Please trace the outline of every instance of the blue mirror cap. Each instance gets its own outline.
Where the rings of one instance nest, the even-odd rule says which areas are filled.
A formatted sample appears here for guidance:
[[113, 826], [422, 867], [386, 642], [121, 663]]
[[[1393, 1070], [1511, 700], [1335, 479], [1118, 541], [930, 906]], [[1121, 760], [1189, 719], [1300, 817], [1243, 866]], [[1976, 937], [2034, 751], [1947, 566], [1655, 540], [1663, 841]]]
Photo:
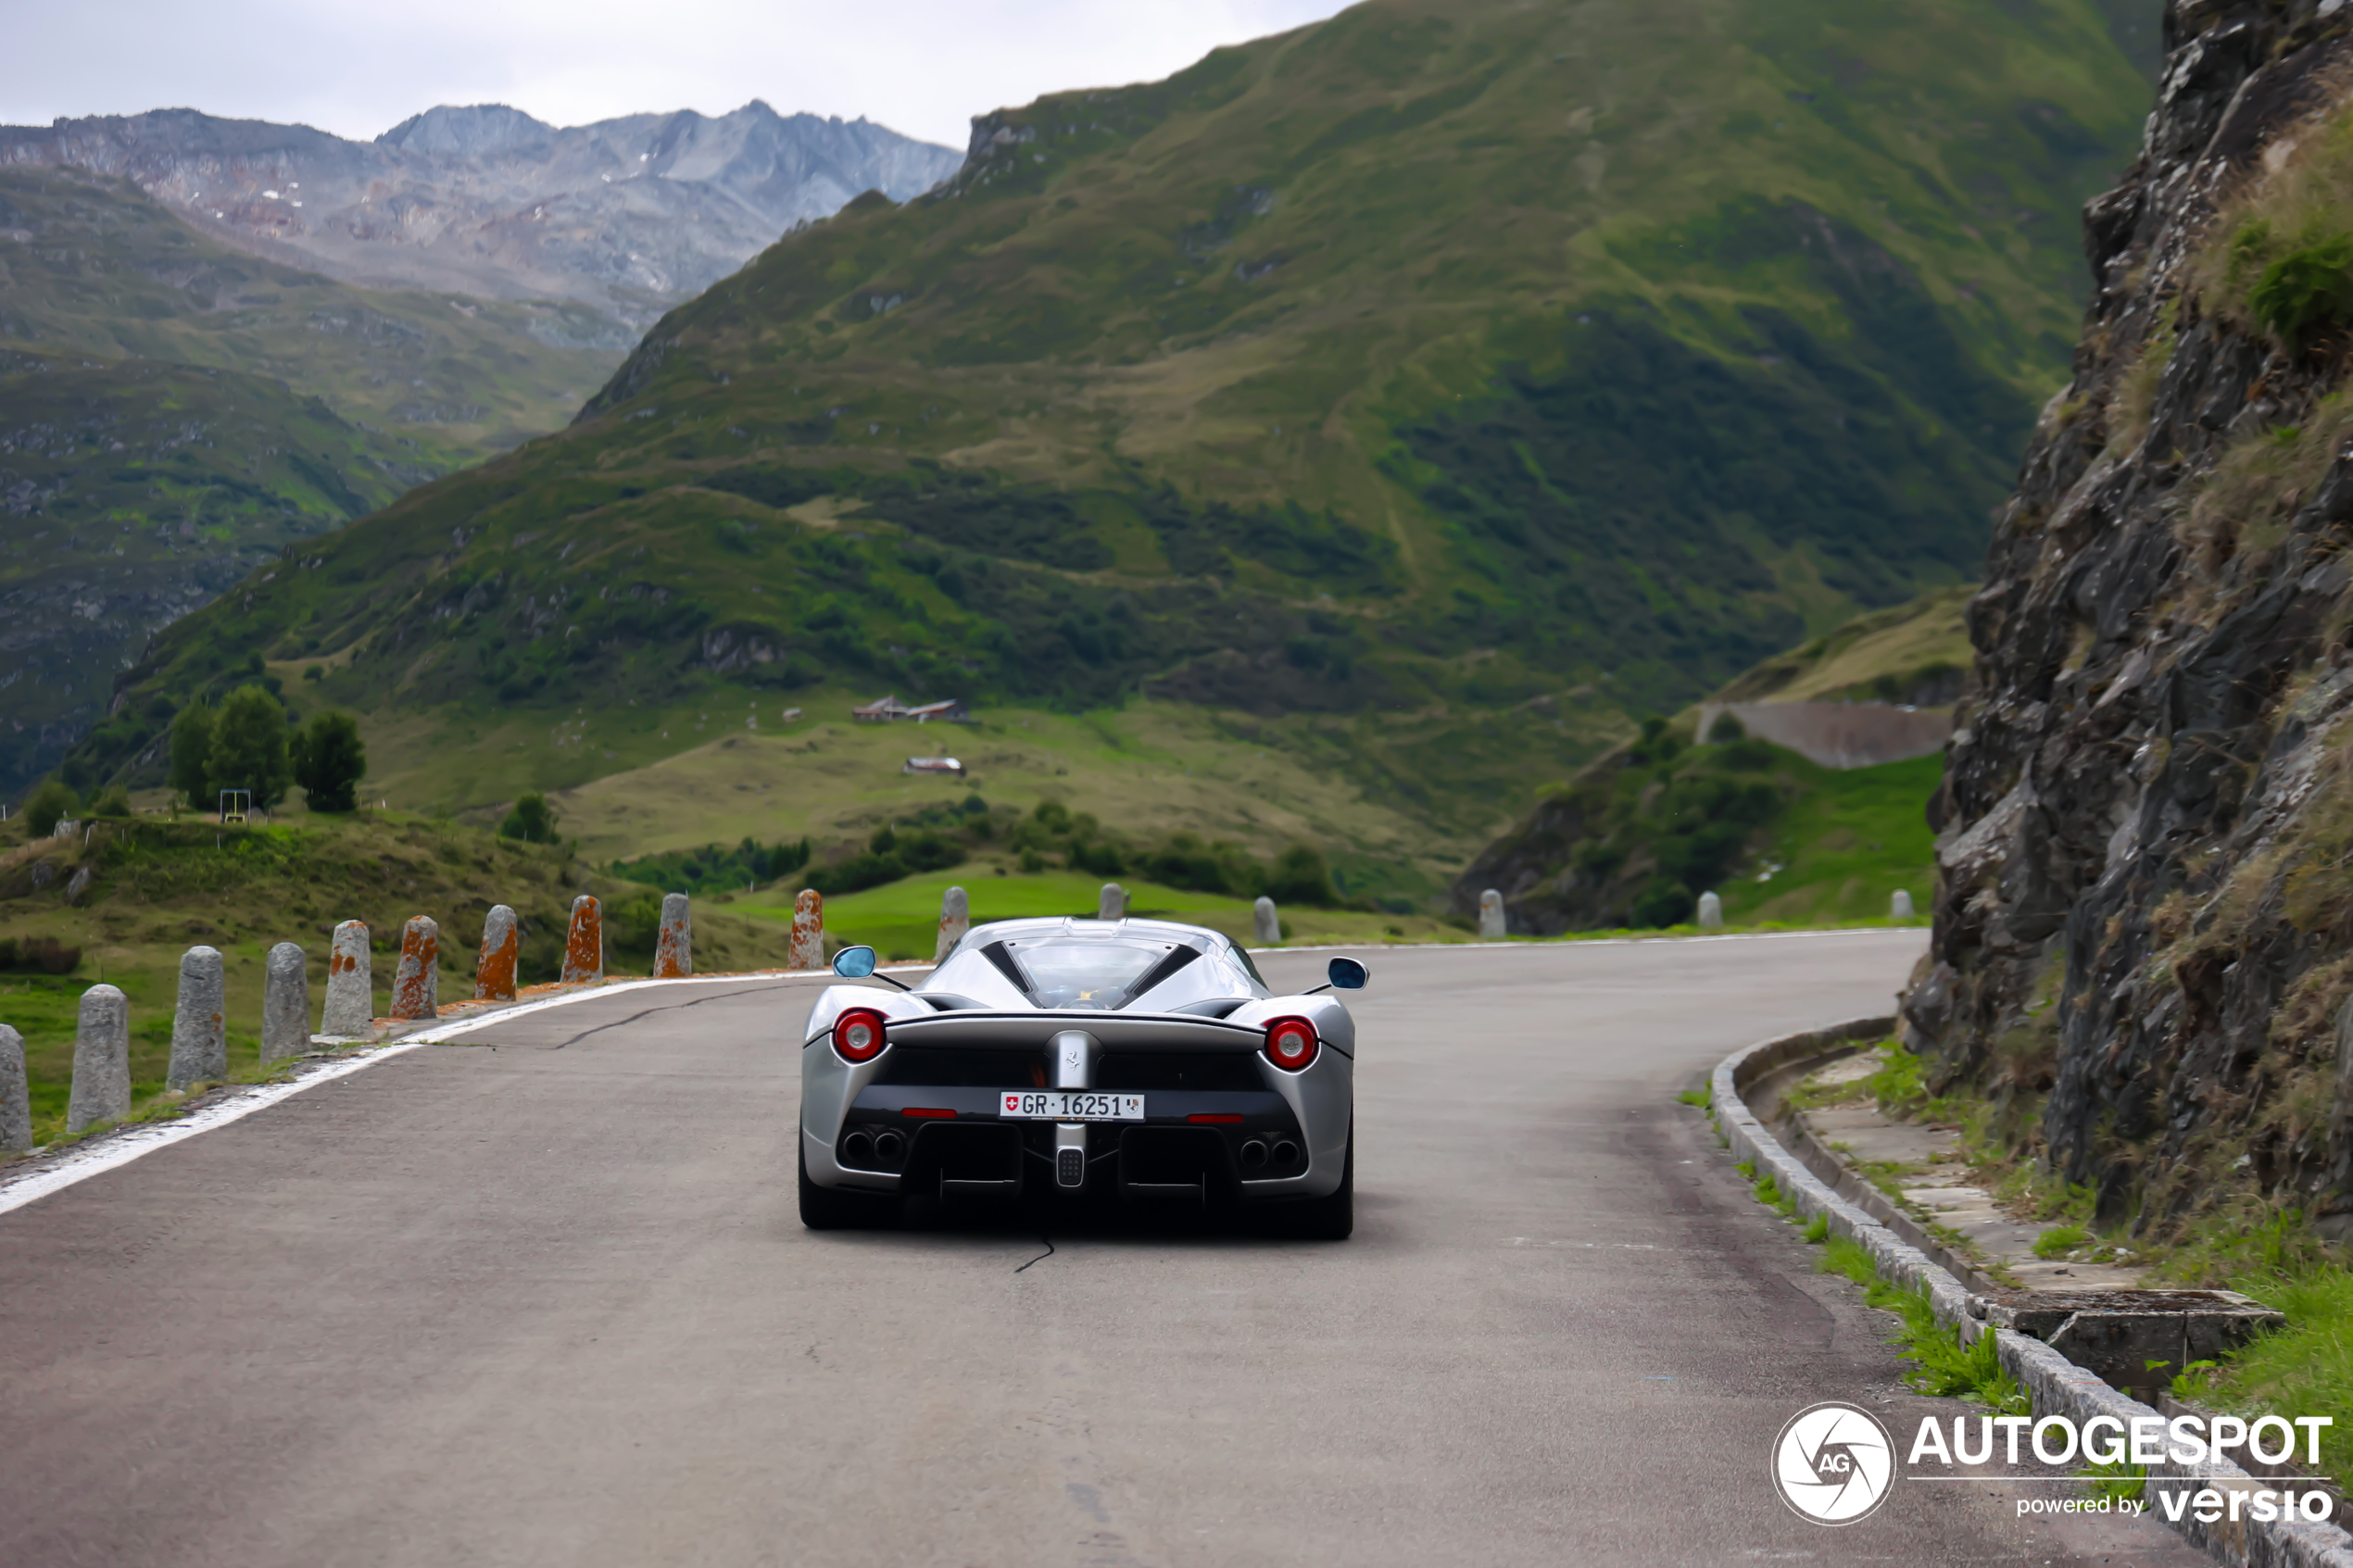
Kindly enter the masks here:
[[1369, 971], [1365, 963], [1352, 958], [1339, 957], [1331, 960], [1327, 966], [1327, 982], [1334, 989], [1361, 989], [1368, 984]]
[[833, 972], [840, 976], [849, 978], [865, 978], [874, 974], [878, 960], [875, 947], [862, 945], [844, 947], [837, 953], [832, 961]]

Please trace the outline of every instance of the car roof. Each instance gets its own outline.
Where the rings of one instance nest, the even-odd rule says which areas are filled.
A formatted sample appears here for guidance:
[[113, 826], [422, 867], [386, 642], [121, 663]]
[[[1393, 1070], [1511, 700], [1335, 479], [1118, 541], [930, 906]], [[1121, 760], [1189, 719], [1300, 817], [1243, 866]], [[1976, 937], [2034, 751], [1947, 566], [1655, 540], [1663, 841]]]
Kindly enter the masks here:
[[973, 937], [986, 932], [990, 940], [1052, 935], [1089, 937], [1129, 936], [1144, 940], [1188, 939], [1215, 947], [1231, 947], [1231, 939], [1214, 929], [1169, 921], [1131, 918], [1110, 922], [1080, 917], [1032, 917], [989, 922], [971, 928]]

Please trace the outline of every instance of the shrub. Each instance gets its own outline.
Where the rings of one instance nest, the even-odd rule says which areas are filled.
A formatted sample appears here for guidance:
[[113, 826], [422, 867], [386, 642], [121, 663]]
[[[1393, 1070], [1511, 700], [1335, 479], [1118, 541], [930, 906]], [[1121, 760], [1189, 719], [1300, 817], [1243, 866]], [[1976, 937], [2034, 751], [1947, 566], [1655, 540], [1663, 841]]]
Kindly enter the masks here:
[[1340, 902], [1321, 853], [1302, 843], [1286, 849], [1277, 860], [1266, 877], [1263, 891], [1277, 902], [1332, 908]]
[[214, 802], [209, 793], [212, 716], [210, 709], [201, 704], [191, 704], [176, 719], [170, 731], [170, 783], [193, 809], [208, 809]]
[[2314, 332], [2353, 319], [2353, 236], [2339, 234], [2297, 248], [2270, 263], [2248, 292], [2247, 306], [2259, 324], [2292, 349], [2300, 350]]
[[1745, 728], [1733, 714], [1727, 712], [1718, 715], [1709, 729], [1705, 740], [1712, 745], [1728, 745], [1747, 739]]
[[53, 834], [58, 822], [71, 816], [79, 807], [75, 792], [60, 780], [52, 778], [40, 784], [28, 798], [23, 809], [29, 831], [33, 837], [46, 837]]
[[499, 826], [499, 837], [533, 843], [547, 843], [554, 841], [557, 814], [541, 792], [527, 792], [520, 797]]
[[357, 788], [366, 771], [366, 753], [355, 717], [346, 713], [320, 713], [299, 735], [294, 748], [293, 768], [294, 781], [304, 789], [308, 805], [316, 811], [348, 812], [355, 809]]
[[103, 792], [89, 809], [89, 814], [94, 817], [112, 819], [124, 819], [132, 815], [132, 809], [127, 789], [118, 784]]
[[67, 947], [53, 937], [42, 936], [21, 939], [0, 939], [0, 968], [60, 975], [69, 973], [78, 966], [82, 954], [80, 947]]

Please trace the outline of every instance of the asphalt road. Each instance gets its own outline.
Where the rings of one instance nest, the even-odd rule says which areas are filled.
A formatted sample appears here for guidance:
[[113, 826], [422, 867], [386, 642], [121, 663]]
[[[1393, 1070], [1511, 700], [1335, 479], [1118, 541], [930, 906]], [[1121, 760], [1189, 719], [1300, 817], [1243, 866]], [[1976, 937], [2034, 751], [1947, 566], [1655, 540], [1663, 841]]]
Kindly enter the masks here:
[[[1812, 1272], [1815, 1251], [1746, 1195], [1698, 1116], [1670, 1098], [1739, 1044], [1884, 1008], [1919, 949], [1919, 934], [1379, 953], [1360, 1009], [1358, 1232], [1343, 1244], [1143, 1232], [1033, 1235], [1012, 1227], [816, 1235], [798, 1225], [793, 1180], [797, 1036], [811, 982], [658, 987], [484, 1026], [470, 1045], [419, 1048], [0, 1216], [0, 1563], [246, 1568], [480, 1564], [1177, 1564], [2205, 1562], [2152, 1522], [2017, 1520], [2018, 1483], [1912, 1485], [1863, 1524], [1832, 1531], [1789, 1512], [1768, 1484], [1767, 1449], [1789, 1415], [1823, 1398], [1870, 1403], [1904, 1434], [1924, 1410], [1851, 1286]], [[1292, 954], [1265, 963], [1278, 984], [1321, 963]]]

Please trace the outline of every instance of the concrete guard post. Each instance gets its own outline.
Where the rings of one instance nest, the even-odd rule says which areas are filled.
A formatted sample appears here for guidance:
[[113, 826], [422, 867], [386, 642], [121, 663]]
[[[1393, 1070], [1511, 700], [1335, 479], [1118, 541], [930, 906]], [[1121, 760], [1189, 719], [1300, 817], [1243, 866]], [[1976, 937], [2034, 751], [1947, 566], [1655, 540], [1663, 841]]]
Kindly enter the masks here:
[[337, 923], [333, 935], [321, 1033], [327, 1036], [355, 1038], [368, 1035], [373, 1020], [371, 933], [365, 922], [351, 920]]
[[800, 971], [824, 969], [823, 897], [815, 889], [804, 889], [797, 896], [790, 933], [787, 968]]
[[495, 904], [487, 913], [478, 957], [474, 1000], [512, 1000], [516, 997], [519, 962], [519, 922], [515, 912], [509, 905]]
[[438, 927], [434, 919], [420, 915], [406, 922], [389, 1013], [396, 1021], [430, 1020], [437, 1017]]
[[1500, 891], [1491, 888], [1481, 892], [1478, 908], [1479, 935], [1482, 939], [1496, 940], [1504, 938], [1507, 932], [1503, 897]]
[[167, 1089], [184, 1090], [200, 1082], [221, 1082], [227, 1075], [225, 1028], [225, 980], [222, 955], [212, 947], [200, 945], [188, 949], [181, 961], [170, 1053], [166, 1081]]
[[943, 960], [958, 942], [968, 933], [970, 926], [968, 895], [962, 886], [950, 886], [944, 891], [934, 962]]
[[[1896, 1025], [1894, 1018], [1878, 1016], [1780, 1037], [1735, 1052], [1716, 1067], [1710, 1080], [1711, 1110], [1732, 1159], [1750, 1161], [1756, 1177], [1771, 1175], [1800, 1223], [1824, 1217], [1830, 1233], [1850, 1238], [1868, 1250], [1881, 1277], [1924, 1296], [1939, 1322], [1954, 1328], [1964, 1344], [1993, 1334], [1999, 1363], [2029, 1391], [2035, 1418], [2064, 1414], [2081, 1425], [2096, 1414], [2115, 1417], [2128, 1433], [2134, 1420], [2161, 1420], [2158, 1411], [2120, 1391], [2045, 1342], [1987, 1321], [1985, 1304], [1951, 1273], [1823, 1183], [1753, 1114], [1743, 1097], [1744, 1089], [1771, 1070], [1844, 1044], [1882, 1038]], [[2197, 1519], [2194, 1499], [2201, 1492], [2249, 1492], [2266, 1484], [2226, 1458], [2189, 1466], [2168, 1456], [2146, 1469], [2147, 1514], [2224, 1562], [2257, 1568], [2353, 1568], [2353, 1536], [2333, 1522]], [[2193, 1499], [2178, 1521], [2169, 1520], [2158, 1499], [2186, 1494]]]
[[300, 946], [285, 941], [272, 946], [266, 958], [260, 1057], [263, 1066], [308, 1052], [310, 1039], [307, 956]]
[[28, 1079], [21, 1036], [14, 1028], [0, 1024], [0, 1151], [23, 1151], [32, 1147]]
[[66, 1131], [78, 1134], [95, 1123], [118, 1119], [130, 1112], [131, 1086], [128, 1060], [128, 1004], [124, 994], [112, 985], [97, 984], [84, 992], [80, 1004], [73, 1072]]
[[1126, 919], [1126, 898], [1125, 890], [1116, 883], [1104, 884], [1099, 895], [1098, 919], [1106, 922]]
[[1897, 920], [1911, 920], [1916, 916], [1912, 898], [1907, 890], [1898, 889], [1893, 895], [1891, 900], [1891, 918]]
[[1271, 897], [1260, 895], [1253, 902], [1253, 933], [1256, 943], [1268, 946], [1278, 944], [1282, 940], [1280, 923], [1277, 905]]
[[584, 894], [575, 897], [572, 909], [560, 976], [562, 984], [594, 984], [603, 979], [604, 953], [600, 901], [593, 895]]
[[1723, 915], [1720, 897], [1715, 890], [1701, 893], [1697, 904], [1696, 923], [1703, 928], [1720, 928], [1723, 924]]
[[652, 977], [662, 979], [686, 978], [693, 974], [690, 897], [685, 893], [669, 893], [663, 897]]

